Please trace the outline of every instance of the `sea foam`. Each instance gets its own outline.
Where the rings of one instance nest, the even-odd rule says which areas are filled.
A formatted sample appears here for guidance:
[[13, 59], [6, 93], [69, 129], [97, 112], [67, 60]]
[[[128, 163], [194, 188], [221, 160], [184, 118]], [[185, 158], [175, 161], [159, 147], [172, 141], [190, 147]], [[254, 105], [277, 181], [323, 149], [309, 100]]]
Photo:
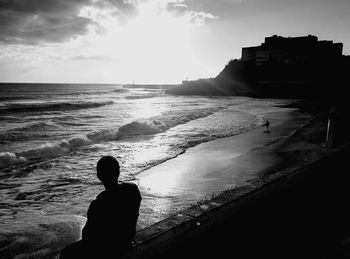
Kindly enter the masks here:
[[27, 161], [27, 159], [25, 157], [16, 155], [16, 154], [9, 152], [1, 152], [0, 155], [0, 168], [1, 168], [14, 164], [22, 163]]
[[52, 157], [68, 153], [76, 148], [87, 145], [91, 144], [91, 141], [85, 136], [80, 136], [82, 137], [78, 137], [72, 138], [68, 140], [64, 140], [54, 143], [47, 143], [42, 145], [35, 149], [32, 149], [25, 151], [19, 153], [21, 156], [32, 159], [33, 158]]
[[5, 156], [1, 161], [0, 168], [3, 168], [14, 164], [26, 162], [31, 159], [42, 159], [55, 157], [63, 155], [73, 151], [80, 147], [88, 145], [95, 144], [107, 141], [116, 141], [126, 139], [132, 137], [137, 137], [147, 135], [151, 135], [163, 132], [173, 127], [201, 118], [206, 117], [224, 108], [222, 107], [218, 107], [214, 108], [210, 108], [194, 109], [186, 111], [176, 112], [169, 112], [169, 113], [145, 119], [139, 119], [123, 125], [116, 130], [114, 129], [107, 129], [85, 135], [77, 136], [76, 137], [55, 142], [49, 142], [32, 149]]
[[98, 132], [89, 134], [87, 137], [94, 142], [99, 141], [108, 141], [119, 140], [131, 137], [145, 135], [150, 135], [160, 133], [178, 125], [186, 123], [196, 119], [206, 117], [218, 111], [224, 107], [217, 107], [215, 108], [211, 108], [195, 109], [187, 111], [177, 112], [169, 112], [169, 113], [145, 119], [139, 119], [126, 124], [121, 126], [117, 131], [113, 130], [105, 130]]

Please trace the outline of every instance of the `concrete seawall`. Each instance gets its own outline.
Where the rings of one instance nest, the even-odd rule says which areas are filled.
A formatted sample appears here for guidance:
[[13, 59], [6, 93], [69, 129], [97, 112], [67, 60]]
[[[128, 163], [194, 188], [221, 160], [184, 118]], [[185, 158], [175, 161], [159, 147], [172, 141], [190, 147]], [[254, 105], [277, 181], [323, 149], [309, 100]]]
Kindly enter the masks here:
[[284, 169], [269, 176], [255, 181], [234, 190], [225, 192], [217, 197], [198, 205], [194, 206], [140, 231], [136, 235], [134, 249], [124, 258], [177, 258], [226, 257], [247, 258], [259, 256], [266, 256], [276, 258], [333, 258], [343, 253], [340, 243], [346, 235], [350, 225], [347, 221], [350, 217], [346, 210], [349, 200], [350, 189], [349, 184], [350, 174], [348, 160], [350, 152], [350, 143], [336, 149], [330, 150], [298, 165]]

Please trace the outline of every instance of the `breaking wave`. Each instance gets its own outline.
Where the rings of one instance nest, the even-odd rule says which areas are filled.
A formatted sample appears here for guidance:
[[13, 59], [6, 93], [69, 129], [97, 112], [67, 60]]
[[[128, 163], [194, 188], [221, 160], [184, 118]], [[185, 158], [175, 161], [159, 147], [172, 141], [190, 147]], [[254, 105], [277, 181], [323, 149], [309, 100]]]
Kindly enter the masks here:
[[92, 144], [91, 140], [90, 140], [85, 136], [81, 136], [83, 137], [76, 137], [68, 140], [64, 140], [59, 142], [53, 143], [49, 143], [42, 145], [35, 149], [32, 149], [18, 153], [18, 155], [25, 157], [29, 159], [47, 157], [54, 157], [56, 156], [65, 154], [70, 152], [79, 147], [87, 145]]
[[22, 163], [26, 162], [28, 160], [24, 157], [19, 155], [17, 155], [11, 152], [1, 152], [0, 155], [0, 168], [3, 168], [8, 166], [11, 165], [15, 164]]
[[138, 136], [151, 135], [163, 132], [175, 126], [189, 122], [193, 120], [208, 116], [224, 108], [222, 107], [215, 107], [217, 108], [199, 109], [179, 112], [175, 112], [153, 117], [148, 119], [140, 119], [123, 125], [116, 130], [104, 130], [86, 135], [77, 137], [67, 140], [63, 140], [58, 142], [45, 144], [33, 149], [28, 150], [16, 153], [9, 153], [7, 152], [0, 156], [0, 168], [6, 167], [14, 164], [26, 162], [31, 159], [38, 159], [55, 157], [69, 153], [80, 147], [88, 145], [95, 144], [106, 141], [115, 141]]
[[52, 111], [75, 110], [82, 109], [95, 108], [99, 107], [113, 104], [114, 102], [110, 101], [107, 101], [103, 102], [79, 102], [73, 103], [69, 102], [49, 103], [37, 103], [33, 104], [25, 103], [17, 103], [9, 104], [8, 106], [0, 108], [0, 113], [8, 113], [31, 112], [35, 112]]
[[216, 108], [191, 110], [189, 111], [175, 112], [153, 117], [148, 119], [141, 119], [124, 125], [120, 127], [117, 131], [113, 130], [106, 130], [95, 133], [88, 134], [88, 138], [94, 141], [108, 141], [119, 140], [130, 137], [136, 136], [157, 134], [165, 131], [169, 129], [178, 125], [186, 123], [199, 118], [206, 117], [218, 111], [224, 107], [218, 107]]

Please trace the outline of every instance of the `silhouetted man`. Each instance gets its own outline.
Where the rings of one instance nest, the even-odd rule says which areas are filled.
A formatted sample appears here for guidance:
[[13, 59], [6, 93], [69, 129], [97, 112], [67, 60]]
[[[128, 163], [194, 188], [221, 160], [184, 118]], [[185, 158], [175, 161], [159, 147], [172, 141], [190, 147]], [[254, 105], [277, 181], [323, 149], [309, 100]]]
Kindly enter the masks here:
[[77, 256], [83, 258], [87, 256], [95, 255], [101, 258], [108, 256], [116, 257], [131, 248], [133, 239], [136, 231], [136, 224], [139, 214], [139, 209], [141, 200], [141, 196], [137, 186], [131, 183], [118, 183], [118, 178], [120, 173], [118, 161], [113, 156], [104, 156], [97, 162], [97, 177], [103, 183], [105, 190], [98, 195], [90, 204], [87, 214], [87, 221], [82, 232], [82, 240], [72, 245], [63, 251], [60, 258], [77, 258]]
[[269, 133], [269, 128], [268, 130], [270, 123], [267, 119], [265, 123], [266, 124], [261, 125], [264, 126], [266, 126], [266, 133]]

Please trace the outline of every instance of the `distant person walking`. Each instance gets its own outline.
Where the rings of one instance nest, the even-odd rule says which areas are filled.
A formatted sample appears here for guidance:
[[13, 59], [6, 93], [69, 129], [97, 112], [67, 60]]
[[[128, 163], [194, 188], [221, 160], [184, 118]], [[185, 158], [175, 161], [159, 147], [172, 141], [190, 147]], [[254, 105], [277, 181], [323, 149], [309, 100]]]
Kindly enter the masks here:
[[82, 240], [72, 244], [64, 249], [61, 254], [61, 259], [72, 258], [117, 258], [131, 248], [133, 239], [136, 231], [136, 225], [139, 214], [139, 209], [141, 200], [141, 196], [137, 185], [130, 183], [118, 183], [118, 179], [120, 172], [118, 160], [111, 156], [104, 156], [97, 162], [97, 177], [103, 183], [105, 190], [98, 195], [90, 204], [87, 214], [87, 221], [82, 232]]
[[266, 133], [269, 133], [269, 129], [270, 123], [267, 119], [266, 122], [261, 126], [265, 127], [266, 125]]

